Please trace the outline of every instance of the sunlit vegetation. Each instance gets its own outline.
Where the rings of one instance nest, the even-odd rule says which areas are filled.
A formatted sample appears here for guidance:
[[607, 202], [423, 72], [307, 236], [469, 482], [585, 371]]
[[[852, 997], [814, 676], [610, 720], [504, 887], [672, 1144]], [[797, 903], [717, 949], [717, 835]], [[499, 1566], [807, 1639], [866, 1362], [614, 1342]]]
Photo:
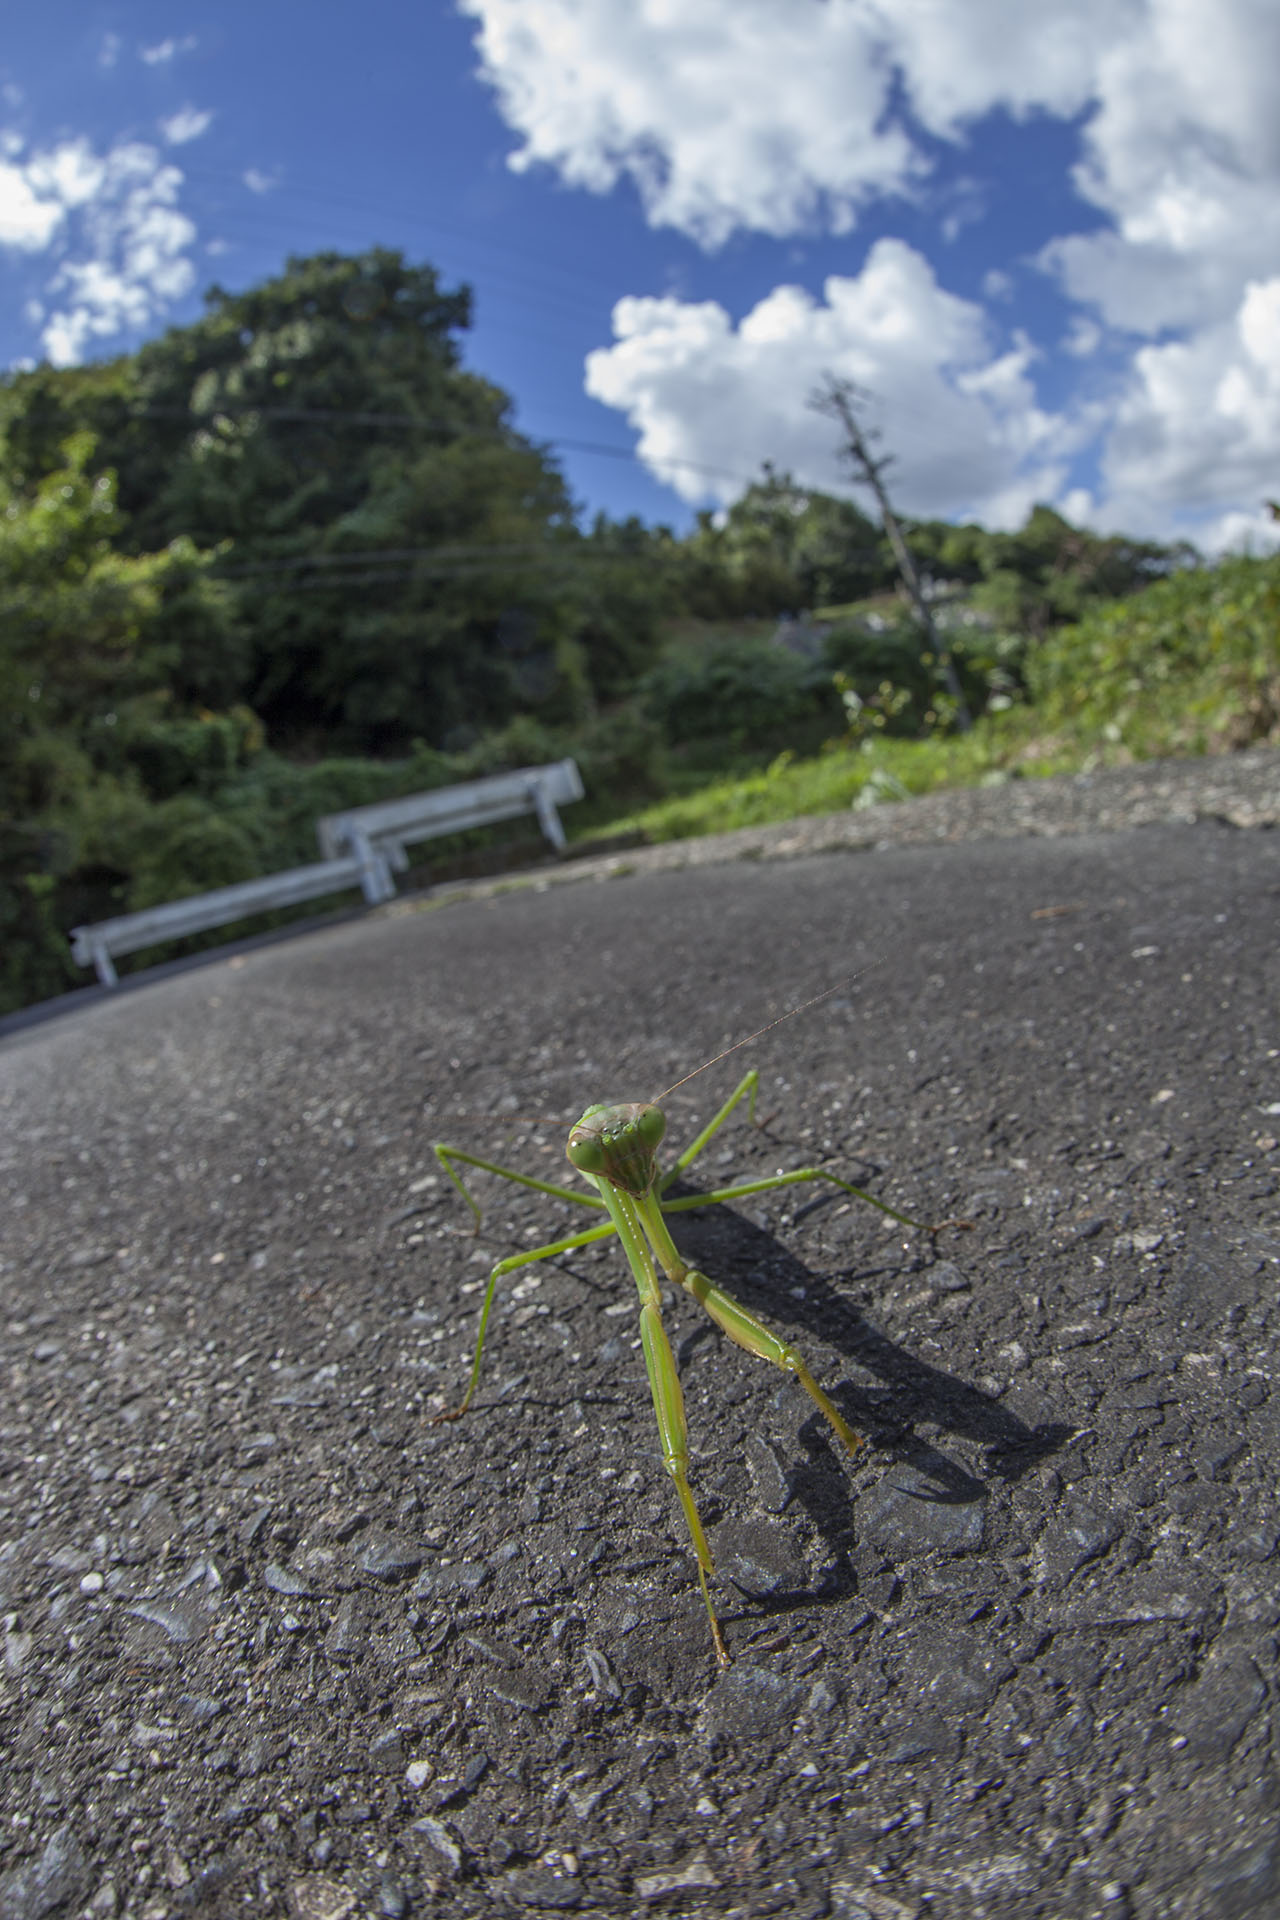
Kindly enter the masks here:
[[978, 780], [1158, 754], [1223, 751], [1280, 736], [1280, 560], [1238, 558], [1205, 568], [1189, 550], [1091, 534], [1038, 506], [1018, 533], [917, 522], [907, 532], [977, 727], [956, 734], [939, 662], [921, 645], [879, 528], [853, 503], [804, 490], [769, 468], [724, 515], [703, 515], [687, 536], [636, 522], [582, 521], [551, 455], [515, 430], [509, 396], [461, 365], [457, 340], [469, 321], [469, 296], [390, 252], [294, 260], [279, 278], [241, 295], [212, 291], [203, 318], [111, 363], [12, 374], [0, 382], [0, 1012], [66, 989], [83, 978], [67, 956], [68, 927], [316, 858], [314, 819], [339, 807], [574, 754], [589, 796], [565, 823], [580, 838], [621, 830], [657, 837], [704, 832]]

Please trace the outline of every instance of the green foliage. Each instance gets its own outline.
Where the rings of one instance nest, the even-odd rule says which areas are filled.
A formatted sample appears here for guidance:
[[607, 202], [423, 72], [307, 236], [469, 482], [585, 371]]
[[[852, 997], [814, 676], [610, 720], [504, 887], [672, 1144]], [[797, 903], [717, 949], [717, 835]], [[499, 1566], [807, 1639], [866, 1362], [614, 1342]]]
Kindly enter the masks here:
[[[965, 736], [936, 733], [925, 739], [884, 737], [837, 744], [812, 759], [783, 757], [767, 770], [748, 776], [709, 781], [698, 790], [627, 815], [614, 824], [653, 841], [728, 830], [961, 785], [1092, 767], [1103, 761], [1177, 753], [1229, 750], [1265, 741], [1280, 744], [1280, 554], [1266, 559], [1231, 558], [1212, 568], [1181, 571], [1135, 595], [1104, 607], [1024, 654], [1029, 703], [989, 712]], [[987, 640], [996, 653], [994, 671], [1018, 672], [1021, 640]]]
[[874, 731], [914, 737], [937, 722], [935, 701], [941, 687], [935, 661], [924, 650], [920, 628], [904, 614], [891, 624], [885, 622], [875, 629], [862, 621], [844, 621], [833, 627], [824, 641], [823, 656], [842, 699], [850, 729], [859, 737]]
[[[78, 920], [117, 911], [127, 876], [160, 858], [164, 829], [147, 802], [186, 791], [211, 792], [261, 745], [261, 727], [248, 709], [182, 711], [177, 690], [215, 686], [220, 671], [202, 668], [203, 657], [234, 656], [226, 594], [209, 578], [209, 564], [183, 542], [158, 555], [132, 556], [117, 549], [121, 518], [112, 475], [96, 471], [90, 436], [77, 434], [62, 448], [60, 465], [24, 492], [0, 486], [0, 928], [6, 947], [0, 974], [0, 1009], [71, 986], [78, 977], [66, 951], [66, 930]], [[189, 861], [174, 857], [169, 874], [199, 872]]]
[[265, 736], [260, 721], [242, 704], [220, 714], [202, 708], [193, 713], [176, 710], [176, 703], [167, 690], [143, 696], [123, 706], [108, 734], [110, 742], [94, 757], [122, 774], [132, 770], [148, 795], [160, 801], [190, 791], [210, 796], [239, 769], [249, 764], [262, 749]]
[[1280, 739], [1280, 554], [1266, 559], [1231, 558], [1214, 568], [1179, 571], [1138, 597], [1099, 608], [1077, 624], [1058, 631], [1028, 656], [1027, 676], [1043, 725], [1096, 736], [1139, 753], [1218, 750]]
[[668, 528], [649, 529], [633, 517], [619, 524], [600, 514], [582, 545], [574, 588], [575, 639], [582, 652], [587, 679], [595, 699], [604, 703], [627, 698], [659, 651], [662, 618], [680, 605], [675, 581], [681, 550]]
[[136, 557], [172, 548], [216, 556], [235, 636], [212, 650], [188, 644], [176, 554], [166, 614], [174, 655], [170, 685], [180, 702], [250, 706], [279, 746], [404, 754], [415, 736], [443, 745], [464, 728], [476, 734], [527, 709], [564, 722], [590, 705], [568, 549], [580, 543], [560, 475], [542, 452], [513, 430], [507, 396], [459, 366], [455, 334], [469, 323], [469, 294], [442, 290], [434, 272], [378, 248], [353, 259], [332, 253], [290, 262], [282, 275], [241, 295], [214, 288], [201, 321], [169, 332], [96, 379], [42, 369], [6, 382], [4, 465], [16, 487], [36, 486], [56, 455], [57, 435], [84, 428], [96, 435], [99, 460], [116, 473], [121, 514], [113, 544]]
[[879, 803], [949, 785], [975, 784], [1003, 765], [1007, 747], [999, 724], [984, 719], [968, 735], [935, 735], [926, 740], [895, 738], [855, 743], [833, 741], [819, 754], [801, 758], [784, 752], [765, 768], [747, 775], [710, 781], [693, 793], [664, 799], [615, 821], [615, 831], [636, 833], [653, 843], [842, 810], [866, 799]]
[[53, 851], [48, 832], [0, 819], [0, 1013], [70, 990], [81, 977], [72, 963], [59, 913], [54, 879], [42, 869]]
[[798, 610], [857, 598], [892, 584], [894, 572], [877, 527], [851, 502], [802, 488], [766, 463], [762, 480], [750, 485], [722, 516], [700, 513], [696, 532], [680, 546], [675, 587], [684, 610], [699, 618], [713, 620]]
[[1079, 618], [1088, 605], [1136, 592], [1196, 558], [1191, 548], [1136, 541], [1123, 536], [1102, 536], [1074, 526], [1049, 505], [1035, 505], [1019, 532], [989, 532], [977, 526], [950, 527], [943, 523], [927, 523], [912, 529], [912, 543], [919, 565], [933, 576], [972, 585], [970, 604], [999, 628], [1039, 637], [1057, 625]]
[[[951, 725], [953, 701], [948, 693], [940, 657], [929, 650], [919, 626], [902, 609], [892, 620], [879, 615], [874, 627], [865, 618], [838, 622], [827, 634], [822, 652], [841, 696], [851, 732], [857, 739], [886, 735], [914, 738]], [[1020, 635], [996, 633], [977, 621], [969, 625], [944, 626], [942, 637], [950, 651], [971, 715], [982, 714], [993, 701], [997, 711], [1011, 704], [1020, 690], [1024, 641]]]
[[134, 911], [253, 878], [260, 871], [263, 849], [259, 838], [244, 823], [193, 796], [180, 797], [148, 811], [145, 836], [133, 851], [128, 894], [128, 910]]
[[560, 476], [541, 453], [512, 429], [508, 398], [480, 377], [460, 371], [454, 334], [469, 323], [469, 294], [443, 292], [432, 269], [409, 267], [397, 253], [375, 250], [355, 259], [330, 253], [291, 262], [282, 276], [244, 294], [210, 293], [206, 319], [151, 344], [138, 355], [138, 393], [147, 423], [172, 416], [169, 457], [162, 481], [148, 464], [130, 474], [137, 498], [137, 538], [155, 545], [182, 529], [204, 546], [233, 543], [225, 565], [253, 662], [244, 696], [280, 746], [319, 743], [353, 752], [404, 753], [415, 736], [445, 745], [463, 728], [481, 732], [527, 707], [563, 719], [580, 710], [584, 697], [562, 580], [545, 558], [572, 519]]
[[[221, 652], [229, 634], [226, 596], [210, 579], [208, 565], [183, 543], [158, 556], [131, 557], [112, 547], [120, 518], [111, 474], [91, 471], [92, 444], [81, 434], [64, 448], [65, 465], [42, 479], [27, 497], [0, 488], [0, 811], [22, 819], [61, 808], [94, 771], [118, 772], [127, 756], [124, 746], [147, 707], [173, 706], [174, 689], [200, 676], [193, 663], [200, 654]], [[242, 733], [252, 717], [234, 723]]]
[[824, 669], [766, 641], [711, 639], [700, 645], [675, 648], [640, 681], [639, 697], [645, 712], [667, 740], [675, 744], [719, 738], [735, 747], [760, 745], [819, 719], [837, 724], [840, 712], [832, 697], [830, 674]]

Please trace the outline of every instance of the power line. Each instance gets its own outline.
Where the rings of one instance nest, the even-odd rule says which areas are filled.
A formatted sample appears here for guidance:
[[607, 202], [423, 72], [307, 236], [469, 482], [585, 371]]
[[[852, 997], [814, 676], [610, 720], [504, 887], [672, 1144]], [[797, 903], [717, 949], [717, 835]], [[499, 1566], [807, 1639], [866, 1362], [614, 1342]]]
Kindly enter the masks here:
[[[448, 433], [455, 437], [506, 441], [510, 435], [521, 434], [536, 448], [538, 441], [515, 428], [485, 428], [459, 425], [456, 420], [440, 420], [408, 413], [337, 409], [276, 407], [216, 408], [200, 415], [188, 409], [147, 406], [131, 408], [132, 413], [144, 417], [185, 419], [196, 425], [213, 425], [220, 419], [265, 418], [302, 423], [340, 421], [351, 425], [415, 427], [422, 431]], [[553, 434], [544, 444], [574, 451], [648, 464], [636, 449]], [[728, 480], [745, 487], [753, 484], [757, 476], [748, 477], [728, 470], [674, 456], [662, 456], [663, 464]]]
[[[542, 291], [559, 280], [565, 289], [584, 289], [612, 305], [617, 293], [612, 280], [583, 271], [580, 257], [559, 260], [544, 249], [523, 248], [489, 237], [471, 225], [457, 226], [425, 207], [419, 199], [397, 205], [385, 195], [353, 194], [345, 180], [341, 186], [328, 182], [319, 187], [283, 179], [267, 194], [239, 202], [230, 219], [253, 225], [294, 233], [298, 223], [296, 214], [278, 218], [274, 210], [290, 200], [312, 204], [311, 223], [330, 231], [334, 219], [350, 215], [362, 221], [373, 215], [381, 226], [389, 219], [459, 249], [462, 254], [492, 255], [514, 283]], [[187, 162], [182, 166], [187, 180], [195, 184], [207, 182], [244, 189], [244, 173]], [[360, 243], [361, 252], [372, 250], [380, 244], [366, 240]], [[522, 276], [521, 267], [534, 269], [532, 274]], [[518, 263], [504, 268], [502, 262]]]
[[[460, 576], [486, 570], [518, 571], [531, 565], [575, 567], [585, 560], [596, 562], [624, 562], [642, 559], [651, 566], [658, 557], [651, 553], [640, 555], [591, 547], [585, 541], [577, 551], [566, 545], [559, 549], [544, 542], [450, 547], [355, 550], [344, 553], [320, 553], [219, 569], [217, 577], [223, 579], [275, 577], [305, 575], [295, 583], [300, 586], [344, 586], [369, 575], [354, 576], [346, 569], [376, 565], [379, 578], [413, 579], [427, 573], [449, 576]], [[387, 563], [404, 563], [392, 573], [386, 571]], [[307, 572], [324, 574], [324, 578], [307, 580]]]

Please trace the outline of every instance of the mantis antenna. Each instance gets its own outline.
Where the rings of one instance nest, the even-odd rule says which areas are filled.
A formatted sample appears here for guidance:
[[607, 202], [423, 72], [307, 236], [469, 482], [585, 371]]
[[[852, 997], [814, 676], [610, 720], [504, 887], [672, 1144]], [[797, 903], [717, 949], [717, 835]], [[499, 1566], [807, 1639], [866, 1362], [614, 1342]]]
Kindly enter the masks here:
[[752, 1033], [745, 1036], [721, 1051], [660, 1093], [652, 1104], [659, 1107], [668, 1095], [744, 1046], [748, 1045], [759, 1037], [827, 999], [851, 984], [880, 962], [873, 961], [806, 1001], [788, 1010]]

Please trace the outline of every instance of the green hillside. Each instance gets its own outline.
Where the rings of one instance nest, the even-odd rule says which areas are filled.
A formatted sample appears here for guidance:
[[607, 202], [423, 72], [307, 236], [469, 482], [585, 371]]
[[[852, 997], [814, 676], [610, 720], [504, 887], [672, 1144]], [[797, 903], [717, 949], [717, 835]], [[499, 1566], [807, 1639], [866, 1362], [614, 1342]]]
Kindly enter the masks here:
[[240, 295], [211, 290], [203, 317], [119, 359], [77, 369], [39, 368], [0, 379], [0, 1012], [83, 981], [66, 951], [70, 926], [315, 859], [314, 818], [337, 808], [573, 753], [589, 795], [565, 823], [579, 836], [622, 826], [651, 835], [697, 832], [1008, 771], [1038, 772], [1105, 756], [1224, 750], [1277, 736], [1280, 561], [1234, 560], [1206, 569], [1189, 550], [1087, 533], [1040, 506], [1016, 534], [922, 522], [906, 529], [977, 726], [958, 735], [939, 662], [921, 646], [880, 529], [853, 503], [803, 489], [770, 468], [723, 515], [702, 515], [690, 533], [581, 516], [550, 453], [515, 430], [511, 398], [460, 361], [471, 297], [391, 252], [292, 260], [278, 278]]

